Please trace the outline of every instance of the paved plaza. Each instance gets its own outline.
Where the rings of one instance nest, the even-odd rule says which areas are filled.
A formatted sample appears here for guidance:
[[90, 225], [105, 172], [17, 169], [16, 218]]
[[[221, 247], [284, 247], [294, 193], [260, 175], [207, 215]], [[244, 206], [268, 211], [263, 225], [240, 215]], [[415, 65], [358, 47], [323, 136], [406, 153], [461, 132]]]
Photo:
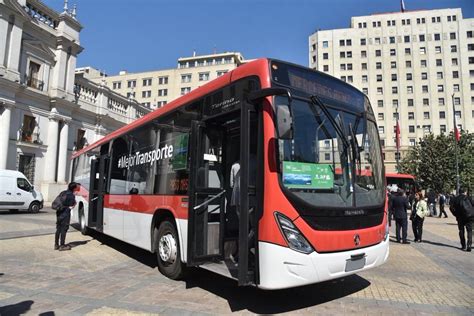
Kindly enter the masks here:
[[[51, 209], [46, 209], [38, 214], [0, 212], [0, 315], [15, 315], [23, 313], [31, 315], [164, 315], [252, 313], [331, 314], [445, 314], [474, 315], [474, 254], [459, 250], [457, 227], [452, 216], [446, 219], [428, 218], [425, 222], [424, 243], [406, 245], [391, 243], [389, 262], [379, 268], [338, 280], [292, 289], [276, 291], [264, 291], [249, 287], [238, 288], [236, 282], [200, 269], [195, 269], [185, 281], [172, 281], [162, 276], [157, 269], [154, 255], [140, 249], [99, 234], [84, 236], [72, 228], [66, 239], [73, 247], [71, 251], [58, 252], [53, 250], [55, 215]], [[413, 240], [410, 227], [409, 239]]]

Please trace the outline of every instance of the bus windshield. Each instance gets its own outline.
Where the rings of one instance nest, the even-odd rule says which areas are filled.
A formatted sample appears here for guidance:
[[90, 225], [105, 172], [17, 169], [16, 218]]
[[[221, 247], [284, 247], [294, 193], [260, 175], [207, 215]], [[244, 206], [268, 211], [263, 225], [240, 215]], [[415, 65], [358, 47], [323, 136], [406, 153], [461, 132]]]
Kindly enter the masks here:
[[[291, 108], [293, 119], [293, 140], [279, 140], [279, 149], [282, 183], [286, 189], [308, 203], [320, 206], [341, 207], [359, 207], [379, 205], [384, 201], [384, 193], [381, 156], [376, 125], [373, 121], [365, 120], [363, 115], [358, 115], [345, 111], [329, 108], [329, 113], [345, 135], [338, 133], [335, 126], [324, 112], [310, 101], [294, 98]], [[341, 137], [345, 137], [351, 141], [344, 141]]]

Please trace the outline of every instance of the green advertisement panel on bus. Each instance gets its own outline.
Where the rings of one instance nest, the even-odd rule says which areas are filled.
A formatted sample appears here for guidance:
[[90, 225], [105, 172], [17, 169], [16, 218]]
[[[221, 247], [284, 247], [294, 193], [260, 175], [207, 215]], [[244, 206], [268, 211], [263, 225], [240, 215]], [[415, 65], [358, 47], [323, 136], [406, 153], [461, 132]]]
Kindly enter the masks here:
[[332, 189], [334, 182], [334, 173], [330, 164], [322, 164], [306, 163], [283, 161], [283, 183], [286, 187], [290, 188], [313, 189]]

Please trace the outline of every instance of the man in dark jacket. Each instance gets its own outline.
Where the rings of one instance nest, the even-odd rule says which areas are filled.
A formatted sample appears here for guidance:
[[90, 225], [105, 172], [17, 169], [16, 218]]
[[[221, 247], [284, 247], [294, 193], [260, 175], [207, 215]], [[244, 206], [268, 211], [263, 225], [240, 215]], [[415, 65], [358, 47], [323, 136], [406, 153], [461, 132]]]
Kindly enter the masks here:
[[[459, 234], [461, 245], [461, 249], [470, 252], [472, 247], [472, 228], [474, 220], [474, 211], [473, 202], [471, 198], [466, 194], [466, 189], [459, 189], [459, 195], [452, 199], [450, 207], [451, 211], [456, 218], [458, 224]], [[465, 229], [467, 232], [467, 244], [465, 237]]]
[[56, 226], [55, 242], [54, 249], [60, 251], [69, 250], [71, 249], [70, 245], [65, 245], [66, 234], [69, 227], [71, 213], [71, 209], [75, 206], [76, 202], [75, 197], [75, 193], [80, 189], [80, 184], [73, 182], [71, 182], [68, 186], [67, 190], [60, 193], [61, 200], [62, 204], [62, 209], [56, 212], [57, 219]]
[[402, 231], [402, 243], [405, 244], [411, 243], [407, 241], [407, 228], [408, 224], [407, 215], [407, 211], [410, 207], [407, 197], [403, 195], [403, 192], [399, 189], [396, 194], [392, 197], [391, 206], [391, 210], [393, 215], [395, 219], [396, 227], [396, 236], [397, 242], [400, 242], [400, 228]]

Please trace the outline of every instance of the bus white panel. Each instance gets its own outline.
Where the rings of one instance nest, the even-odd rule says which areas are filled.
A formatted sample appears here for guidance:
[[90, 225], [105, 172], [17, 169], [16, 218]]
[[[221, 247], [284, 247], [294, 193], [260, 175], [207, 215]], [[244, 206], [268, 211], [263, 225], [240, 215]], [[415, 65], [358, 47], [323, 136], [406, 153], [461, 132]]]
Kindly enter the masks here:
[[103, 208], [103, 232], [108, 235], [112, 236], [121, 240], [123, 240], [123, 225], [124, 211], [108, 208]]
[[[260, 282], [259, 287], [265, 289], [280, 289], [293, 287], [316, 283], [346, 276], [356, 273], [381, 265], [387, 260], [389, 253], [389, 239], [377, 245], [367, 248], [335, 253], [321, 254], [314, 252], [308, 255], [277, 245], [264, 242], [259, 242], [260, 270]], [[345, 273], [346, 264], [352, 255], [355, 255], [365, 253], [366, 262], [363, 268]]]
[[181, 258], [182, 262], [187, 262], [187, 240], [188, 224], [188, 220], [186, 219], [177, 219], [177, 227], [179, 238], [180, 246]]
[[144, 249], [151, 251], [151, 225], [153, 214], [148, 214], [135, 212], [123, 211], [124, 217], [124, 241]]

